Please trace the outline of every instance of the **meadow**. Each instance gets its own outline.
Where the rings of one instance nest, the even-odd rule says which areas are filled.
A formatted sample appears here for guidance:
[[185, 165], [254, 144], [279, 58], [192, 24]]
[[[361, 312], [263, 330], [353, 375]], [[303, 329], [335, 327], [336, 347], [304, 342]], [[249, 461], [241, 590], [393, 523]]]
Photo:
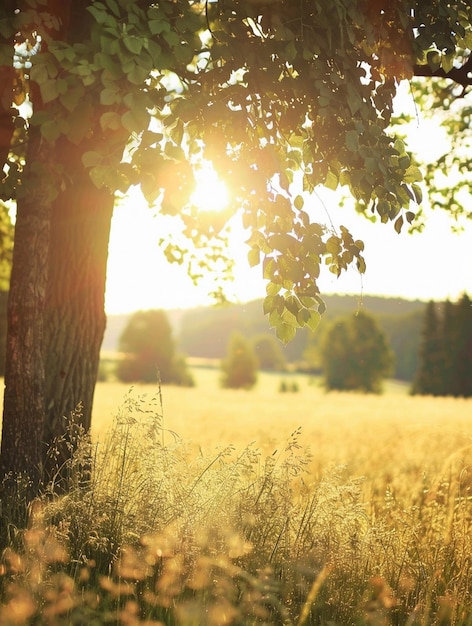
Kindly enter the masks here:
[[[232, 625], [265, 624], [339, 626], [389, 625], [416, 626], [472, 625], [472, 400], [410, 396], [405, 385], [388, 381], [383, 396], [325, 392], [317, 380], [301, 375], [262, 374], [254, 391], [221, 390], [216, 369], [195, 368], [196, 388], [128, 386], [111, 382], [96, 385], [92, 439], [79, 432], [79, 447], [70, 465], [71, 493], [59, 499], [46, 498], [32, 508], [30, 529], [14, 538], [2, 561], [0, 624], [125, 624]], [[282, 380], [297, 392], [279, 392]]]

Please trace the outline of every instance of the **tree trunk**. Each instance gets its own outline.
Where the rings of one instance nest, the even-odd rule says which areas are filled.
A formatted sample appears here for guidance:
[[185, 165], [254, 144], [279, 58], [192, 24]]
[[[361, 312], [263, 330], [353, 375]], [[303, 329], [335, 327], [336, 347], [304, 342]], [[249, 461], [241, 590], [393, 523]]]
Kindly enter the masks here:
[[[50, 231], [50, 206], [45, 197], [45, 190], [37, 187], [35, 193], [25, 192], [18, 198], [13, 259], [8, 305], [8, 330], [6, 350], [5, 384], [0, 466], [1, 476], [23, 474], [30, 476], [32, 494], [37, 489], [42, 471], [42, 454], [45, 376], [43, 353], [44, 327], [44, 314], [48, 269], [48, 258]], [[38, 129], [31, 129], [28, 147], [28, 165], [25, 176], [42, 159], [41, 142]]]
[[[79, 421], [87, 431], [90, 427], [93, 396], [99, 361], [99, 353], [105, 327], [104, 298], [109, 235], [114, 199], [112, 191], [95, 188], [80, 159], [86, 150], [100, 150], [110, 136], [103, 137], [99, 122], [100, 104], [97, 90], [96, 127], [90, 128], [87, 138], [77, 145], [62, 136], [53, 146], [40, 137], [38, 125], [30, 124], [27, 159], [28, 166], [22, 181], [23, 196], [18, 200], [14, 255], [9, 301], [4, 406], [0, 463], [0, 480], [7, 475], [27, 474], [33, 479], [25, 501], [36, 496], [41, 480], [46, 479], [70, 457], [65, 419], [81, 402], [84, 409]], [[88, 27], [90, 18], [85, 1], [48, 0], [48, 11], [57, 17], [62, 30], [51, 35], [72, 40]], [[126, 144], [128, 134], [124, 129], [113, 136], [118, 155]], [[65, 439], [65, 444], [59, 446], [56, 459], [46, 453], [55, 438]], [[41, 101], [38, 89], [31, 96], [35, 113], [48, 108]], [[63, 167], [65, 175], [59, 178], [56, 163]], [[46, 181], [43, 190], [37, 188], [41, 181]], [[75, 12], [70, 21], [69, 11]], [[69, 22], [75, 26], [68, 31]]]
[[[49, 271], [45, 315], [46, 410], [42, 440], [48, 443], [64, 435], [66, 420], [80, 403], [82, 407], [81, 416], [75, 415], [86, 431], [90, 429], [93, 397], [99, 362], [99, 354], [106, 323], [104, 308], [104, 298], [109, 235], [114, 201], [114, 195], [105, 188], [97, 189], [81, 165], [81, 149], [63, 139], [59, 144], [62, 148], [60, 152], [61, 160], [70, 176], [66, 189], [60, 192], [53, 204], [49, 258]], [[60, 467], [70, 455], [67, 442], [57, 448], [58, 456], [54, 459], [48, 459], [46, 471], [51, 472], [56, 464]]]

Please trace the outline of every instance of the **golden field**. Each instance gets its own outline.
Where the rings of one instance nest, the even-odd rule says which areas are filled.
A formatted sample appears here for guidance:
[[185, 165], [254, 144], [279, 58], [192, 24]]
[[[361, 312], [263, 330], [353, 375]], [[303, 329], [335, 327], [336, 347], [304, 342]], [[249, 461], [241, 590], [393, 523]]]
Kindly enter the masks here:
[[[36, 623], [66, 625], [78, 623], [192, 626], [472, 626], [472, 399], [410, 397], [407, 386], [389, 381], [382, 396], [325, 392], [318, 381], [301, 375], [261, 374], [253, 391], [220, 389], [217, 369], [194, 368], [196, 388], [138, 385], [133, 388], [112, 381], [97, 384], [91, 441], [83, 435], [68, 468], [71, 488], [65, 497], [45, 499], [25, 536], [26, 550], [8, 552], [0, 597], [0, 623], [17, 623], [18, 608]], [[282, 380], [299, 391], [280, 393]]]
[[[165, 386], [161, 391], [164, 428], [177, 434], [182, 439], [207, 453], [231, 444], [240, 449], [253, 442], [266, 456], [280, 448], [296, 429], [301, 428], [299, 443], [309, 448], [313, 456], [313, 470], [332, 464], [343, 464], [351, 475], [393, 476], [408, 467], [413, 471], [443, 472], [447, 464], [464, 461], [464, 472], [470, 472], [465, 459], [472, 458], [472, 399], [409, 396], [408, 385], [387, 380], [383, 395], [366, 395], [353, 393], [325, 392], [319, 380], [303, 375], [290, 375], [261, 373], [256, 387], [252, 391], [223, 389], [219, 387], [217, 369], [194, 368], [196, 386], [192, 388]], [[97, 384], [93, 415], [93, 434], [100, 437], [106, 432], [127, 394], [149, 398], [160, 395], [158, 386], [137, 385], [132, 388], [120, 383], [109, 382]], [[299, 391], [283, 393], [278, 391], [282, 380], [297, 384]]]

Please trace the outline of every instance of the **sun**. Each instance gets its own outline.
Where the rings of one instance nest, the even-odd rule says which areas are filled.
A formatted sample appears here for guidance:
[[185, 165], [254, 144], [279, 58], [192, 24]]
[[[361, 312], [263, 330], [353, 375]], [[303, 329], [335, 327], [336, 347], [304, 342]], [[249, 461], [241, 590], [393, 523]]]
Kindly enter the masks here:
[[191, 202], [201, 211], [217, 212], [225, 210], [228, 206], [229, 202], [229, 193], [225, 182], [220, 179], [210, 162], [204, 162], [195, 172], [195, 176], [196, 184], [195, 189], [191, 196]]

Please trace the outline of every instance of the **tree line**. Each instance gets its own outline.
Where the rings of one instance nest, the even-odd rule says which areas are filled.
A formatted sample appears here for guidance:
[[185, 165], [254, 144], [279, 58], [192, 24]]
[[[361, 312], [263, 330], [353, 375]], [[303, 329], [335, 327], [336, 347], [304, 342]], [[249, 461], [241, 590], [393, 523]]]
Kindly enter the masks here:
[[412, 389], [413, 393], [418, 394], [438, 396], [472, 397], [472, 303], [468, 294], [463, 294], [460, 300], [454, 303], [449, 300], [439, 303], [431, 301], [427, 305], [425, 313], [420, 348], [420, 365], [417, 372]]
[[[322, 375], [325, 387], [329, 390], [354, 390], [369, 393], [381, 393], [384, 379], [394, 374], [395, 354], [383, 329], [374, 316], [360, 309], [348, 315], [335, 317], [320, 329], [316, 341], [310, 340], [304, 351], [305, 367]], [[429, 303], [425, 306], [422, 321], [421, 341], [418, 347], [418, 366], [411, 389], [412, 394], [450, 395], [468, 397], [472, 395], [472, 306], [469, 298], [465, 293], [458, 302]], [[163, 382], [189, 386], [194, 384], [184, 356], [178, 353], [167, 314], [163, 311], [139, 311], [131, 317], [120, 338], [119, 348], [122, 354], [117, 362], [115, 374], [122, 382]], [[258, 369], [283, 372], [287, 366], [281, 343], [273, 336], [267, 333], [259, 334], [250, 339], [234, 326], [226, 340], [225, 353], [220, 360], [222, 387], [251, 389], [256, 384]]]
[[[426, 303], [417, 300], [411, 301], [399, 298], [392, 298], [369, 296], [360, 297], [352, 295], [327, 295], [325, 299], [327, 308], [320, 326], [313, 332], [302, 328], [287, 346], [281, 345], [281, 349], [286, 361], [301, 367], [303, 363], [313, 371], [319, 370], [319, 342], [328, 321], [362, 310], [373, 315], [385, 334], [395, 357], [392, 375], [396, 379], [408, 382], [413, 381], [418, 365], [418, 352], [423, 314]], [[234, 329], [251, 339], [269, 331], [262, 309], [262, 300], [257, 300], [252, 302], [221, 307], [212, 307], [191, 309], [184, 314], [169, 312], [171, 321], [175, 319], [176, 335], [181, 351], [193, 357], [221, 359], [224, 355], [230, 334]], [[116, 344], [119, 329], [115, 329], [113, 338], [113, 320], [110, 318], [110, 335], [105, 337], [109, 350]]]

